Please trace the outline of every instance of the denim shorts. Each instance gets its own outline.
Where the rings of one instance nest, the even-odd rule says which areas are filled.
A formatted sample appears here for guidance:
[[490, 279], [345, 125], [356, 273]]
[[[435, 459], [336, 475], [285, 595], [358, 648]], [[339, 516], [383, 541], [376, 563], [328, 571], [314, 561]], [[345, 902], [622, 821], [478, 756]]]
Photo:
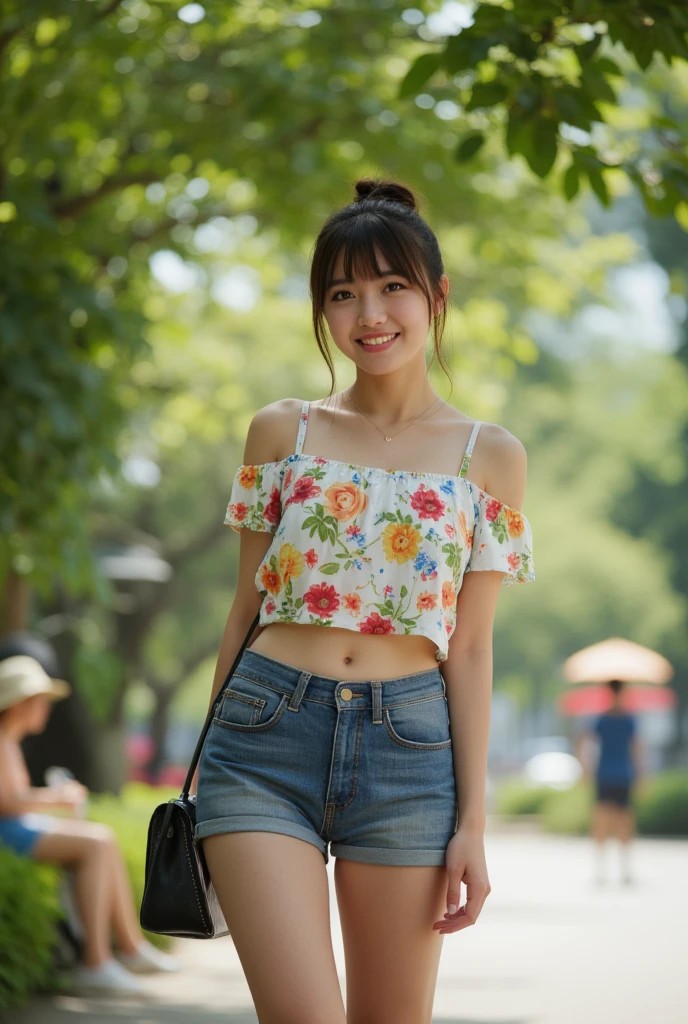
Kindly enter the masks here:
[[419, 866], [444, 866], [447, 845], [458, 827], [458, 810], [446, 689], [439, 667], [393, 679], [352, 682], [313, 674], [247, 648], [223, 691], [201, 753], [197, 789], [195, 841], [220, 833], [251, 831], [275, 832], [296, 837], [317, 846], [328, 863], [328, 844], [334, 856], [373, 864]]
[[28, 812], [22, 815], [11, 817], [0, 817], [0, 844], [5, 846], [22, 856], [31, 856], [38, 841], [42, 835], [51, 831], [55, 819], [48, 815], [32, 812]]

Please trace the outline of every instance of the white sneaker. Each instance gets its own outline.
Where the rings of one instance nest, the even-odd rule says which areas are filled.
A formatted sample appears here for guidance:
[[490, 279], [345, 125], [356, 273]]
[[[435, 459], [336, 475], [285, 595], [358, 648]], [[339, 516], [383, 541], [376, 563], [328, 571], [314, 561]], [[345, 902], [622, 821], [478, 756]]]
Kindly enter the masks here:
[[115, 954], [121, 963], [130, 971], [136, 974], [143, 974], [163, 972], [179, 972], [182, 967], [180, 961], [159, 949], [145, 939], [134, 953], [127, 953], [119, 951]]
[[74, 969], [71, 976], [73, 987], [84, 993], [134, 994], [139, 995], [145, 994], [147, 990], [143, 984], [121, 964], [111, 958], [94, 967], [81, 964]]

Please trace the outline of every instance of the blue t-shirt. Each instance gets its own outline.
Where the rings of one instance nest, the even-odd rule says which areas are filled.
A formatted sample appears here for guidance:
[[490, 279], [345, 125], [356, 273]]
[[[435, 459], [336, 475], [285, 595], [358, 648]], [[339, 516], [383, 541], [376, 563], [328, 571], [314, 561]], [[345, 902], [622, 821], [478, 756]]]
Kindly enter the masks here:
[[599, 781], [611, 783], [628, 783], [634, 781], [635, 771], [630, 751], [631, 739], [636, 735], [636, 725], [635, 718], [627, 712], [600, 714], [593, 724], [592, 732], [599, 737], [600, 743], [599, 757], [595, 776]]

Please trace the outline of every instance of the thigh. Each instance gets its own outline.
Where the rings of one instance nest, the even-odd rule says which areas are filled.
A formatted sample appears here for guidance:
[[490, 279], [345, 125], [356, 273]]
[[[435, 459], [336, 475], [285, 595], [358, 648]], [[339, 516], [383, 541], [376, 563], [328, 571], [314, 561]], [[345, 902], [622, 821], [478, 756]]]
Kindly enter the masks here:
[[322, 853], [313, 845], [295, 837], [276, 833], [247, 831], [212, 835], [202, 840], [202, 846], [214, 886], [251, 991], [260, 1024], [347, 1024], [333, 952], [330, 927], [328, 878]]
[[78, 819], [55, 818], [51, 820], [50, 830], [42, 834], [34, 847], [32, 855], [35, 860], [65, 864], [76, 863], [85, 859], [98, 847], [105, 848], [114, 843], [114, 837], [112, 831], [108, 826], [95, 822]]
[[431, 926], [441, 919], [446, 909], [447, 867], [378, 865], [337, 858], [335, 862], [335, 882], [346, 960], [347, 1022], [353, 1024], [430, 1024], [443, 936]]

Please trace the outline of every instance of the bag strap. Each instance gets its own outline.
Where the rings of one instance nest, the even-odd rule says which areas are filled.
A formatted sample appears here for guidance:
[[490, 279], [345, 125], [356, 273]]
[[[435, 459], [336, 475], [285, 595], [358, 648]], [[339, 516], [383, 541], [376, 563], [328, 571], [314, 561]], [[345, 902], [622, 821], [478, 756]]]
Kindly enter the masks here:
[[229, 671], [209, 711], [193, 755], [180, 798], [184, 799], [188, 797], [189, 791], [207, 733], [211, 724], [217, 707], [227, 685], [234, 673], [250, 637], [259, 622], [260, 610], [252, 623]]

